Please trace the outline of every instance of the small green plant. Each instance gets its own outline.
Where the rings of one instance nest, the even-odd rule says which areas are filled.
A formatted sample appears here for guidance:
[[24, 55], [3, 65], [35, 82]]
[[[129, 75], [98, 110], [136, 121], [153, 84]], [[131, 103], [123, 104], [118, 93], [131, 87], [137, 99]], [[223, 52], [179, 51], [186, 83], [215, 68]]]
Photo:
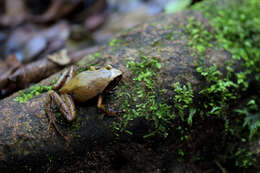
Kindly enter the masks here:
[[200, 73], [206, 80], [208, 84], [208, 86], [204, 88], [199, 92], [200, 96], [207, 100], [207, 101], [203, 103], [204, 108], [209, 110], [208, 114], [213, 114], [218, 116], [222, 116], [225, 114], [223, 114], [227, 109], [227, 103], [238, 98], [239, 92], [239, 84], [231, 80], [228, 75], [224, 75], [218, 70], [217, 69], [216, 65], [214, 65], [210, 67], [205, 67], [201, 66], [196, 69], [198, 73]]
[[94, 65], [94, 61], [99, 58], [101, 57], [101, 53], [97, 52], [96, 53], [88, 55], [87, 58], [82, 58], [77, 64], [77, 65], [79, 68], [77, 72], [77, 73], [81, 72], [82, 68], [84, 71], [84, 68], [88, 68], [93, 65]]
[[88, 66], [81, 66], [78, 68], [76, 73], [78, 74], [84, 71], [85, 71], [89, 70], [91, 66], [87, 65]]
[[118, 42], [119, 44], [119, 40], [117, 39], [113, 39], [109, 42], [109, 46], [114, 47]]
[[[235, 1], [236, 0], [225, 1], [224, 6], [221, 1], [210, 0], [200, 3], [192, 7], [202, 12], [207, 18], [214, 30], [214, 45], [218, 48], [227, 50], [232, 54], [233, 62], [242, 66], [244, 71], [236, 72], [229, 66], [226, 68], [227, 74], [224, 74], [218, 70], [216, 66], [208, 67], [199, 66], [196, 71], [207, 80], [207, 86], [200, 91], [200, 97], [202, 108], [198, 111], [203, 111], [205, 115], [212, 115], [224, 120], [225, 124], [224, 127], [228, 130], [227, 137], [223, 136], [223, 140], [227, 138], [229, 142], [226, 142], [225, 146], [233, 148], [232, 153], [230, 151], [225, 157], [229, 155], [236, 161], [236, 166], [245, 169], [256, 165], [256, 160], [254, 155], [248, 151], [248, 148], [240, 148], [240, 140], [246, 141], [255, 139], [254, 137], [259, 136], [260, 122], [259, 113], [260, 115], [259, 106], [259, 85], [256, 85], [255, 97], [246, 104], [241, 104], [242, 108], [234, 110], [240, 115], [238, 115], [229, 111], [234, 111], [231, 104], [238, 104], [239, 100], [249, 93], [250, 83], [254, 82], [255, 84], [259, 83], [260, 77], [260, 49], [259, 45], [260, 39], [260, 4], [258, 0]], [[191, 33], [192, 27], [190, 27], [189, 32], [192, 38], [195, 35]], [[200, 49], [197, 49], [199, 53], [201, 53]], [[242, 3], [238, 5], [239, 1]], [[194, 48], [193, 44], [190, 45]], [[197, 28], [199, 27], [193, 24]]]
[[[168, 134], [167, 124], [175, 117], [171, 113], [171, 107], [165, 103], [161, 100], [157, 100], [157, 96], [159, 99], [159, 95], [164, 93], [163, 89], [159, 91], [156, 86], [157, 77], [159, 72], [161, 68], [161, 64], [159, 63], [159, 59], [154, 57], [141, 56], [141, 61], [137, 62], [131, 61], [127, 63], [127, 68], [133, 73], [134, 79], [133, 77], [134, 84], [130, 87], [122, 87], [125, 92], [123, 91], [119, 98], [125, 100], [121, 107], [125, 111], [122, 122], [114, 125], [114, 129], [121, 131], [124, 131], [130, 134], [133, 133], [126, 129], [128, 128], [129, 122], [135, 119], [142, 118], [148, 121], [153, 123], [154, 129], [153, 131], [146, 135], [144, 135], [144, 138], [147, 138], [157, 133], [162, 134], [165, 138]], [[130, 103], [134, 103], [135, 107], [130, 107]], [[129, 94], [129, 90], [131, 91]]]
[[192, 125], [192, 120], [193, 116], [196, 112], [196, 109], [192, 108], [193, 104], [193, 98], [194, 96], [192, 88], [190, 83], [187, 84], [187, 86], [183, 85], [185, 86], [181, 87], [179, 82], [176, 82], [174, 85], [174, 90], [175, 94], [174, 99], [174, 107], [181, 119], [183, 122], [185, 119], [185, 114], [188, 112], [189, 117], [188, 115], [187, 121], [189, 125]]
[[236, 157], [236, 163], [235, 163], [237, 167], [244, 168], [248, 168], [252, 166], [256, 165], [256, 159], [253, 155], [253, 153], [249, 151], [245, 148], [238, 148], [237, 152], [233, 155]]
[[[229, 1], [229, 6], [225, 9], [220, 8], [221, 6], [212, 5], [215, 3], [222, 3], [210, 0], [207, 5], [203, 4], [203, 7], [199, 4], [194, 7], [200, 11], [209, 19], [210, 23], [214, 28], [216, 41], [217, 39], [216, 45], [225, 49], [232, 53], [232, 57], [236, 59], [243, 59], [245, 68], [247, 74], [254, 74], [255, 79], [260, 80], [260, 48], [259, 44], [260, 40], [260, 4], [258, 0], [251, 0], [243, 1], [242, 5], [237, 6], [238, 2], [233, 0]], [[216, 6], [216, 9], [212, 10], [212, 9], [208, 7]]]
[[235, 111], [239, 113], [239, 114], [244, 116], [244, 122], [243, 126], [246, 127], [248, 127], [250, 131], [249, 137], [250, 141], [254, 136], [260, 136], [260, 108], [259, 106], [260, 102], [259, 102], [260, 100], [252, 99], [247, 103], [247, 106], [242, 109], [236, 109]]
[[23, 91], [19, 91], [19, 96], [17, 96], [14, 100], [20, 103], [23, 103], [30, 99], [34, 98], [36, 96], [44, 92], [46, 92], [50, 90], [51, 90], [52, 86], [48, 86], [40, 85], [37, 84], [32, 86], [28, 89]]
[[189, 18], [188, 20], [188, 24], [184, 27], [185, 29], [185, 31], [188, 35], [189, 42], [188, 44], [193, 48], [198, 51], [199, 54], [201, 55], [205, 52], [208, 47], [213, 47], [213, 45], [211, 43], [214, 37], [213, 37], [212, 33], [209, 32], [203, 24], [197, 21], [193, 18]]

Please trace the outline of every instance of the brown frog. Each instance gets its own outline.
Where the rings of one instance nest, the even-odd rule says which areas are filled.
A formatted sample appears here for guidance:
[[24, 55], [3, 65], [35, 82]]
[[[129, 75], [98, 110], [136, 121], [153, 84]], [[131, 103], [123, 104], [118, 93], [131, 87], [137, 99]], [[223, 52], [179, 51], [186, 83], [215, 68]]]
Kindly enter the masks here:
[[76, 75], [76, 70], [75, 66], [71, 66], [71, 67], [65, 70], [57, 82], [57, 83], [52, 86], [52, 90], [48, 94], [48, 99], [46, 104], [47, 112], [50, 121], [48, 129], [49, 129], [51, 124], [53, 124], [58, 133], [62, 136], [65, 137], [60, 131], [55, 122], [55, 117], [51, 110], [51, 104], [54, 103], [60, 111], [65, 118], [70, 122], [76, 119], [76, 114], [75, 105], [73, 100], [80, 102], [84, 102], [98, 96], [97, 106], [100, 110], [104, 111], [107, 115], [114, 116], [116, 115], [116, 113], [108, 110], [102, 104], [102, 94], [107, 92], [113, 89], [118, 83], [122, 77], [122, 73], [120, 70], [116, 69], [109, 65], [105, 68], [97, 69], [93, 67], [89, 71], [84, 71]]

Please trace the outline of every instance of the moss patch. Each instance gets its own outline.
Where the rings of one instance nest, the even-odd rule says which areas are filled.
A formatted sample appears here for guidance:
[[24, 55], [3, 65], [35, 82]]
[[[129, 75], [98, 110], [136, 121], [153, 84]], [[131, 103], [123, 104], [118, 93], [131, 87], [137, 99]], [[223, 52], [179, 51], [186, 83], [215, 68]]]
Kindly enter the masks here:
[[22, 103], [26, 102], [26, 101], [31, 99], [40, 94], [48, 91], [52, 89], [52, 88], [51, 84], [50, 86], [40, 85], [37, 84], [30, 87], [31, 88], [21, 91], [19, 91], [19, 96], [18, 96], [13, 100], [20, 102], [18, 103]]
[[[164, 94], [164, 90], [158, 90], [156, 83], [158, 76], [160, 70], [162, 66], [159, 61], [159, 58], [154, 57], [140, 56], [141, 62], [136, 62], [132, 61], [128, 62], [127, 67], [132, 73], [134, 77], [133, 78], [134, 83], [130, 86], [122, 86], [118, 98], [122, 100], [121, 110], [124, 110], [122, 121], [114, 124], [114, 129], [118, 131], [124, 131], [131, 134], [132, 132], [128, 130], [129, 121], [130, 122], [136, 119], [144, 119], [152, 123], [153, 129], [150, 129], [149, 133], [142, 137], [146, 138], [153, 135], [157, 133], [162, 135], [166, 137], [168, 135], [168, 131], [167, 126], [174, 117], [171, 113], [171, 107], [163, 100], [159, 100], [160, 95]], [[130, 106], [134, 104], [134, 107]]]
[[[191, 89], [186, 83], [183, 88], [177, 82], [175, 85], [175, 103], [178, 107], [178, 99], [183, 107], [179, 106], [177, 114], [182, 115], [182, 120], [186, 120], [189, 125], [193, 124], [206, 127], [206, 122], [214, 117], [216, 122], [218, 121], [223, 122], [223, 130], [218, 132], [219, 138], [224, 144], [226, 149], [217, 154], [222, 163], [231, 163], [241, 169], [245, 169], [252, 168], [253, 170], [257, 167], [255, 155], [247, 148], [240, 147], [250, 144], [248, 142], [260, 138], [260, 110], [259, 106], [260, 95], [259, 91], [260, 69], [260, 49], [259, 45], [260, 39], [260, 4], [258, 0], [239, 1], [227, 1], [228, 7], [223, 7], [220, 1], [210, 0], [194, 6], [194, 8], [201, 11], [209, 20], [214, 29], [213, 33], [207, 30], [205, 26], [191, 18], [185, 27], [185, 31], [188, 35], [189, 45], [196, 50], [196, 55], [200, 56], [200, 62], [196, 69], [199, 75], [206, 80], [205, 85], [198, 94], [198, 100], [193, 100]], [[207, 49], [214, 47], [224, 49], [232, 53], [232, 59], [226, 67], [226, 73], [221, 72], [216, 65], [210, 66], [206, 66], [204, 62]], [[219, 144], [206, 146], [210, 152], [214, 151]], [[238, 63], [244, 68], [238, 72], [232, 66]], [[246, 103], [239, 103], [246, 96], [251, 98]], [[196, 131], [197, 127], [191, 126], [189, 131]], [[239, 109], [235, 109], [235, 105], [239, 105]], [[195, 134], [189, 133], [192, 137]], [[255, 91], [253, 94], [252, 89]]]
[[211, 42], [212, 42], [214, 37], [213, 36], [211, 32], [210, 33], [203, 24], [197, 21], [193, 18], [189, 18], [188, 20], [188, 24], [184, 27], [185, 29], [186, 34], [187, 32], [189, 42], [188, 45], [195, 49], [199, 54], [200, 55], [202, 55], [209, 47], [212, 48], [213, 46]]
[[[229, 65], [227, 68], [228, 73], [224, 76], [216, 69], [208, 69], [211, 73], [215, 73], [215, 75], [205, 74], [201, 66], [196, 70], [206, 77], [214, 77], [206, 80], [210, 83], [210, 88], [201, 91], [202, 94], [215, 92], [217, 93], [222, 90], [219, 98], [223, 100], [221, 102], [223, 106], [226, 100], [235, 99], [242, 96], [244, 94], [249, 92], [249, 83], [253, 81], [253, 83], [259, 83], [260, 77], [260, 26], [260, 4], [258, 0], [247, 0], [238, 5], [239, 2], [234, 0], [229, 2], [228, 8], [221, 7], [220, 2], [213, 1], [209, 1], [204, 4], [198, 4], [193, 8], [200, 10], [209, 20], [215, 31], [216, 46], [223, 48], [232, 53], [233, 60], [242, 60], [243, 71], [236, 73]], [[251, 140], [253, 134], [257, 135], [260, 130], [258, 123], [254, 123], [250, 124], [246, 115], [244, 119], [250, 130], [249, 136]], [[259, 115], [255, 117], [255, 121], [260, 123], [260, 110], [258, 107], [254, 107], [254, 112]], [[259, 92], [254, 92], [255, 98], [248, 103], [256, 103], [256, 100], [259, 100]], [[240, 112], [244, 112], [245, 115], [245, 110], [252, 112], [251, 108], [246, 105]], [[259, 91], [259, 85], [256, 85], [256, 91]], [[218, 7], [214, 9], [208, 7]], [[234, 80], [231, 80], [232, 76]], [[217, 6], [213, 4], [218, 4]]]

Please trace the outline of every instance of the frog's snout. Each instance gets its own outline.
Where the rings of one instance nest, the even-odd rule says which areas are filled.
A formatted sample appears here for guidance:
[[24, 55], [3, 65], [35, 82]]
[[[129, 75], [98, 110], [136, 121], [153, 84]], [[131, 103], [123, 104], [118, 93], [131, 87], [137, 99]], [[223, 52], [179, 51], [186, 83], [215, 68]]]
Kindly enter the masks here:
[[109, 71], [111, 72], [111, 76], [110, 77], [111, 81], [114, 80], [114, 79], [119, 77], [122, 76], [122, 71], [121, 71], [117, 69], [113, 68]]

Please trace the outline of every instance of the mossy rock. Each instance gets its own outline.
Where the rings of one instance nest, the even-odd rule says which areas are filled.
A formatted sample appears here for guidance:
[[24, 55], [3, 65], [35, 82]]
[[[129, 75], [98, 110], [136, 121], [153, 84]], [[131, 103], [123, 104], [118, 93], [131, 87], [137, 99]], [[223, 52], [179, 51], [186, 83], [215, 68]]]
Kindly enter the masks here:
[[[137, 159], [143, 152], [152, 159], [149, 169], [142, 170], [146, 172], [165, 171], [174, 169], [179, 161], [195, 161], [192, 163], [204, 163], [204, 170], [217, 170], [226, 159], [220, 160], [223, 156], [227, 156], [227, 163], [235, 164], [232, 156], [228, 156], [221, 152], [227, 146], [230, 132], [225, 131], [227, 125], [225, 120], [226, 116], [220, 116], [220, 114], [210, 114], [211, 116], [199, 116], [203, 106], [199, 92], [208, 87], [212, 86], [203, 74], [209, 72], [204, 69], [213, 69], [213, 77], [217, 77], [218, 81], [226, 79], [230, 69], [225, 68], [228, 67], [232, 68], [232, 72], [241, 72], [240, 61], [233, 61], [231, 53], [223, 48], [216, 47], [214, 35], [215, 30], [200, 12], [192, 11], [186, 11], [169, 15], [160, 15], [141, 25], [120, 34], [108, 44], [100, 47], [95, 54], [87, 56], [80, 61], [77, 65], [84, 68], [91, 65], [102, 66], [110, 64], [124, 72], [123, 78], [116, 88], [104, 97], [104, 105], [119, 113], [122, 120], [106, 116], [96, 108], [97, 98], [82, 104], [76, 104], [77, 110], [77, 120], [71, 124], [66, 122], [59, 114], [57, 123], [61, 130], [70, 137], [72, 144], [67, 144], [62, 137], [58, 135], [54, 129], [48, 130], [48, 119], [46, 115], [46, 92], [23, 103], [15, 101], [18, 93], [0, 101], [0, 144], [0, 167], [8, 171], [27, 170], [42, 172], [47, 169], [54, 170], [62, 166], [70, 167], [77, 160], [96, 158], [105, 155], [107, 162], [103, 167], [109, 166], [114, 160], [108, 155], [118, 156], [118, 148], [122, 149], [126, 148], [133, 153], [124, 155], [131, 165], [129, 170], [142, 169], [142, 161], [130, 159], [136, 154]], [[225, 111], [232, 107], [238, 107], [248, 100], [243, 97], [238, 97]], [[59, 74], [57, 74], [40, 83], [48, 86]], [[201, 41], [195, 38], [198, 32], [205, 39]], [[186, 165], [187, 170], [191, 170], [193, 165]], [[231, 76], [230, 81], [235, 80], [236, 76]], [[91, 165], [86, 165], [85, 169], [91, 169]], [[242, 129], [247, 135], [249, 130]], [[248, 143], [241, 143], [242, 147]], [[230, 148], [235, 152], [237, 148]], [[147, 168], [150, 164], [143, 164]], [[206, 68], [197, 69], [202, 66]], [[205, 115], [205, 111], [200, 114]]]

